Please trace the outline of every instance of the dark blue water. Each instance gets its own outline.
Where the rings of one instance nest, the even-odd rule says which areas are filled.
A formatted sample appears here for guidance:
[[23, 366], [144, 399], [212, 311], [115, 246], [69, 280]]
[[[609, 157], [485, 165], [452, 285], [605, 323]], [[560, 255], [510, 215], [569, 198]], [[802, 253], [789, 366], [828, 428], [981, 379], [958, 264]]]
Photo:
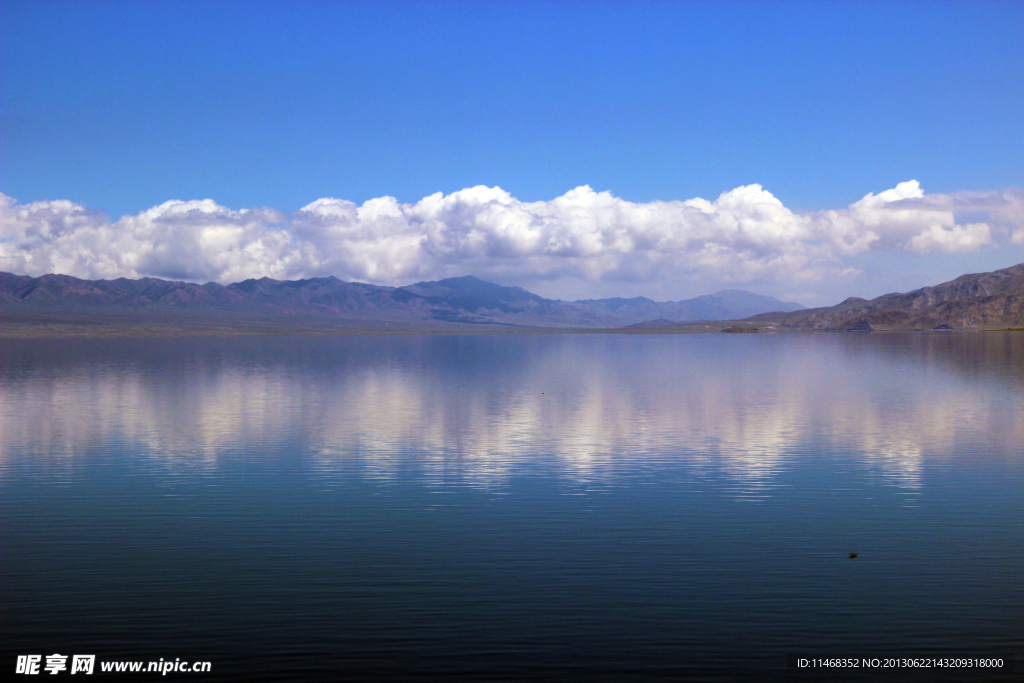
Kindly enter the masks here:
[[208, 660], [212, 673], [166, 677], [208, 680], [917, 680], [907, 671], [800, 672], [789, 668], [787, 657], [1017, 657], [1017, 670], [929, 670], [923, 680], [1020, 680], [1024, 625], [1024, 335], [934, 334], [548, 336], [39, 340], [0, 340], [0, 665], [14, 671], [17, 654], [96, 654], [98, 660]]

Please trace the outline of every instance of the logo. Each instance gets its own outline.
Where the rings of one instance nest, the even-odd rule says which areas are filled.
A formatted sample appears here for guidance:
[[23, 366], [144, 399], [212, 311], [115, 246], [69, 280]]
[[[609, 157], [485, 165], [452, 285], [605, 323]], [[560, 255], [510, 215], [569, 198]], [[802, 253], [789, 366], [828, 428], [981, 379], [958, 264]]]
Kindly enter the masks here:
[[[45, 665], [42, 665], [43, 655], [18, 655], [16, 662], [16, 674], [39, 675], [41, 670], [50, 675], [54, 675], [68, 670], [68, 655], [54, 653], [45, 657]], [[70, 674], [83, 674], [90, 675], [94, 673], [96, 655], [71, 655]]]

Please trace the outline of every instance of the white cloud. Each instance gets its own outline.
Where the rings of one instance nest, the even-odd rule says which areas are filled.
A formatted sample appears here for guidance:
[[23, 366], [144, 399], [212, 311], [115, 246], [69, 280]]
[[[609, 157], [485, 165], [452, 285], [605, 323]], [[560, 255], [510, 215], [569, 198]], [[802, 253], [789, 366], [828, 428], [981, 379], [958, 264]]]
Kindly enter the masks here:
[[964, 225], [944, 225], [936, 223], [931, 225], [924, 231], [911, 238], [909, 244], [911, 249], [922, 252], [938, 251], [951, 252], [962, 252], [973, 251], [984, 245], [991, 243], [991, 232], [988, 225], [984, 223], [976, 223]]
[[100, 213], [65, 200], [20, 204], [0, 193], [0, 270], [31, 275], [55, 272], [90, 278], [154, 276], [190, 280], [228, 282], [263, 276], [285, 279], [325, 275], [389, 285], [470, 273], [507, 282], [713, 283], [718, 286], [766, 283], [798, 288], [849, 277], [857, 272], [855, 255], [878, 251], [965, 253], [1001, 242], [1024, 243], [1024, 192], [1014, 189], [927, 195], [913, 179], [877, 194], [870, 194], [846, 208], [809, 213], [794, 212], [758, 184], [738, 187], [711, 201], [703, 199], [633, 203], [583, 185], [549, 201], [521, 202], [502, 189], [479, 186], [448, 194], [436, 193], [410, 205], [387, 196], [357, 204], [339, 199], [321, 198], [289, 215], [266, 207], [232, 211], [211, 201], [171, 201], [113, 222]]

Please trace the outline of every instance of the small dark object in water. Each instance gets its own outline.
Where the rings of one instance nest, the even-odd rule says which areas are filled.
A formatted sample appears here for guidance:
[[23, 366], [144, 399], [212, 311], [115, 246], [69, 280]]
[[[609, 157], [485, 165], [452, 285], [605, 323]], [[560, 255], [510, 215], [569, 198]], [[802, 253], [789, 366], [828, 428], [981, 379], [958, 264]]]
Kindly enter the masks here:
[[857, 557], [858, 555], [858, 553], [852, 552], [849, 555], [849, 559], [853, 559]]

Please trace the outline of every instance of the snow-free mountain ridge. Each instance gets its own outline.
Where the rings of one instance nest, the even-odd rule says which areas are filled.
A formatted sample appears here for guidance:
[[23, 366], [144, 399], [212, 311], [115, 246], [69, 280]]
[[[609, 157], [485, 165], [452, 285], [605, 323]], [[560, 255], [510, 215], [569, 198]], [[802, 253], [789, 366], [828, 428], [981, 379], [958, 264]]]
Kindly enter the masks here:
[[101, 280], [85, 280], [65, 275], [50, 274], [37, 277], [0, 273], [0, 319], [22, 312], [46, 312], [119, 309], [120, 313], [174, 311], [180, 314], [195, 311], [332, 318], [373, 321], [421, 322], [433, 321], [556, 327], [620, 327], [660, 318], [676, 321], [721, 320], [739, 318], [771, 311], [791, 311], [803, 308], [798, 304], [739, 290], [730, 290], [674, 302], [657, 302], [643, 297], [584, 300], [569, 302], [547, 299], [519, 287], [507, 287], [466, 276], [394, 287], [347, 282], [331, 276], [283, 282], [269, 278], [251, 279], [227, 285], [215, 283], [199, 284], [154, 278]]
[[903, 293], [891, 293], [869, 300], [852, 296], [836, 306], [803, 310], [783, 315], [756, 316], [755, 320], [776, 322], [780, 329], [809, 330], [841, 330], [860, 331], [914, 329], [979, 329], [1024, 328], [1024, 263], [986, 273], [966, 274], [948, 282]]

